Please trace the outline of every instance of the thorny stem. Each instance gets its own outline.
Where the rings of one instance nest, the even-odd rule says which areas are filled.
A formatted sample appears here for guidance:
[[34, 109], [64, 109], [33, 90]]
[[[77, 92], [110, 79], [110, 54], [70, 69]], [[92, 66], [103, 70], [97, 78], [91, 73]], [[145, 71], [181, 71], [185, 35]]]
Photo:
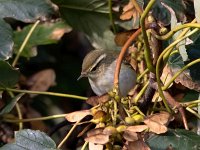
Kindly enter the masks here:
[[168, 112], [171, 112], [171, 110], [170, 110], [168, 105], [167, 105], [165, 97], [164, 97], [161, 85], [160, 76], [160, 66], [162, 59], [164, 55], [167, 51], [171, 51], [173, 50], [172, 47], [173, 47], [178, 43], [184, 39], [190, 36], [199, 30], [197, 29], [195, 29], [183, 37], [179, 39], [178, 39], [171, 44], [164, 50], [163, 51], [160, 55], [157, 62], [156, 69], [156, 77], [158, 85], [158, 91], [160, 95], [163, 100], [163, 102]]
[[67, 114], [60, 114], [58, 115], [54, 115], [43, 117], [34, 118], [26, 119], [15, 119], [8, 117], [3, 117], [3, 121], [12, 123], [25, 122], [39, 121], [43, 120], [47, 120], [60, 118], [64, 118]]
[[155, 72], [155, 69], [152, 62], [151, 56], [151, 52], [149, 44], [147, 35], [145, 25], [145, 19], [149, 12], [156, 0], [151, 0], [148, 4], [141, 16], [140, 23], [142, 30], [142, 34], [143, 36], [145, 49], [144, 50], [144, 54], [147, 66], [147, 68], [148, 68], [150, 72]]
[[12, 64], [12, 65], [14, 68], [21, 54], [25, 47], [33, 32], [37, 26], [39, 24], [40, 20], [37, 20], [31, 28], [27, 35], [26, 36], [19, 50], [18, 51], [18, 52]]
[[80, 120], [76, 122], [70, 130], [65, 137], [60, 143], [57, 147], [59, 150], [66, 141], [74, 130], [81, 120]]
[[115, 87], [118, 91], [119, 89], [119, 74], [121, 66], [122, 61], [124, 56], [126, 52], [126, 51], [134, 39], [138, 38], [137, 37], [141, 32], [141, 28], [139, 29], [131, 35], [131, 36], [126, 42], [122, 48], [117, 60], [116, 65], [114, 77], [114, 89]]
[[87, 100], [87, 97], [85, 97], [74, 95], [61, 93], [49, 92], [36, 91], [22, 90], [18, 89], [6, 88], [0, 88], [1, 89], [14, 92], [21, 93], [35, 94], [48, 95], [61, 97], [74, 98], [74, 99]]

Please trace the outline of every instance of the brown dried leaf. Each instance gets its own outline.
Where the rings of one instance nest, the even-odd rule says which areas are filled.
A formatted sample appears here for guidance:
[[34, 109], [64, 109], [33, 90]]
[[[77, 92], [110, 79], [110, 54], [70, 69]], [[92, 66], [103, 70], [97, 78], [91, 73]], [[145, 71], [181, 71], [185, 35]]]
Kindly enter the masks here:
[[166, 125], [170, 122], [169, 121], [173, 120], [172, 119], [171, 115], [167, 112], [163, 111], [159, 112], [161, 113], [157, 113], [149, 116], [146, 118], [161, 124], [162, 125]]
[[125, 140], [131, 142], [129, 141], [134, 141], [138, 140], [138, 136], [136, 132], [133, 132], [129, 130], [125, 130], [125, 133], [124, 131], [123, 136]]
[[161, 124], [150, 119], [145, 119], [144, 122], [149, 128], [151, 132], [153, 132], [157, 134], [161, 134], [167, 132], [167, 127]]
[[103, 144], [103, 145], [109, 142], [109, 135], [103, 134], [98, 134], [88, 137], [85, 138], [85, 141], [90, 142], [96, 144]]
[[136, 140], [138, 141], [130, 142], [129, 142], [127, 147], [128, 149], [129, 150], [151, 150], [145, 142], [141, 140]]
[[[200, 83], [198, 82], [194, 82], [191, 77], [190, 75], [190, 71], [188, 70], [186, 70], [182, 72], [175, 80], [175, 82], [178, 84], [179, 83], [188, 88], [192, 90], [194, 90], [198, 92], [200, 92]], [[173, 75], [177, 72], [181, 70], [178, 68], [171, 68], [171, 70]]]
[[118, 45], [116, 46], [123, 46], [129, 38], [133, 33], [133, 31], [127, 31], [125, 32], [117, 33], [114, 40], [116, 41], [114, 42]]
[[[163, 70], [161, 77], [161, 81], [165, 84], [163, 85], [166, 85], [172, 77], [172, 74], [168, 65], [166, 65]], [[172, 83], [170, 86], [171, 86], [174, 84]]]
[[103, 145], [96, 144], [89, 142], [89, 150], [103, 150]]
[[101, 103], [103, 103], [107, 102], [110, 98], [108, 94], [105, 94], [101, 96], [95, 96], [89, 97], [86, 101], [87, 103], [93, 106], [95, 106]]
[[93, 129], [87, 132], [87, 135], [88, 137], [93, 136], [97, 134], [103, 133], [104, 128], [96, 128], [94, 129]]
[[131, 18], [133, 13], [134, 6], [131, 1], [126, 5], [124, 6], [122, 15], [120, 17], [121, 20], [127, 20]]
[[66, 28], [59, 28], [53, 29], [55, 30], [51, 33], [50, 38], [50, 39], [59, 40], [64, 34], [72, 31], [72, 29], [68, 27]]
[[29, 90], [36, 91], [47, 91], [51, 86], [55, 85], [55, 80], [56, 76], [54, 70], [52, 69], [46, 69], [41, 71], [40, 71], [33, 75], [29, 78], [28, 79], [26, 83], [26, 84], [29, 88]]
[[115, 127], [111, 126], [107, 126], [103, 131], [103, 134], [110, 135], [116, 135], [117, 133], [117, 129]]
[[65, 118], [70, 122], [76, 122], [81, 120], [85, 117], [89, 115], [91, 115], [91, 111], [89, 110], [80, 110], [82, 111], [77, 111], [70, 113], [67, 114]]
[[125, 131], [137, 132], [141, 132], [147, 129], [149, 127], [146, 125], [134, 125], [136, 126], [131, 126], [127, 127]]

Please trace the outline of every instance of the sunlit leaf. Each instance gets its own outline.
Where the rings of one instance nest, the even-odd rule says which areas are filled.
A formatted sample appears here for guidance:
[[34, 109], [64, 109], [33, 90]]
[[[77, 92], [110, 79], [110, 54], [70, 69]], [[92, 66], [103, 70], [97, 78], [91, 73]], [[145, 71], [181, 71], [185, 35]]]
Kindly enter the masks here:
[[[61, 22], [51, 23], [46, 23], [38, 25], [35, 29], [25, 47], [21, 55], [22, 56], [28, 57], [32, 57], [36, 55], [37, 53], [36, 49], [35, 47], [39, 45], [44, 45], [57, 43], [64, 34], [71, 31], [71, 28], [64, 23], [65, 22], [59, 21]], [[29, 25], [25, 27], [20, 31], [15, 31], [14, 34], [14, 41], [15, 43], [14, 48], [15, 52], [19, 52], [18, 51], [25, 38], [30, 30], [32, 26], [33, 25]]]

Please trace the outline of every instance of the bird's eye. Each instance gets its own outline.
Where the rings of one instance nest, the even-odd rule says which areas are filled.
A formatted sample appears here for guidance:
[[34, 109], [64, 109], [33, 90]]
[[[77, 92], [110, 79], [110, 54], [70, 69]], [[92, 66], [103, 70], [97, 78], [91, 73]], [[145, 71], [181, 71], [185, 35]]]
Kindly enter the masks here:
[[92, 72], [96, 71], [98, 67], [98, 65], [96, 65], [90, 68], [91, 73]]

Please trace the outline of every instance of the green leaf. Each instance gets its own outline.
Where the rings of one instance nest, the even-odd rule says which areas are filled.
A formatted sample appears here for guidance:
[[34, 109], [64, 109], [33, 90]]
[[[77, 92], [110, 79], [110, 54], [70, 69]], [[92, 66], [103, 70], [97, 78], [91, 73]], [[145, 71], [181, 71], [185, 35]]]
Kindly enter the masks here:
[[[89, 38], [92, 42], [96, 42], [99, 46], [103, 48], [111, 49], [115, 48], [112, 46], [116, 46], [114, 42], [114, 37], [113, 33], [109, 30], [110, 23], [109, 16], [108, 1], [106, 0], [77, 0], [52, 0], [54, 3], [58, 5], [61, 15], [72, 28], [85, 33], [89, 36]], [[107, 34], [109, 34], [109, 38], [107, 38]]]
[[0, 45], [1, 49], [0, 50], [0, 60], [4, 60], [8, 59], [12, 56], [13, 44], [13, 38], [12, 40], [13, 35], [11, 27], [2, 20], [4, 18], [12, 18], [25, 22], [33, 22], [37, 20], [37, 19], [46, 20], [46, 18], [53, 14], [53, 10], [52, 5], [51, 3], [45, 0], [0, 0], [0, 35], [1, 33]]
[[19, 131], [16, 133], [15, 140], [16, 141], [15, 143], [7, 144], [2, 147], [1, 146], [1, 150], [58, 150], [54, 141], [48, 136], [44, 133], [37, 130], [36, 131], [28, 129], [26, 129], [24, 130]]
[[[52, 23], [46, 23], [38, 25], [35, 29], [25, 47], [21, 55], [21, 56], [28, 57], [32, 57], [36, 55], [37, 53], [36, 48], [34, 48], [38, 45], [43, 45], [57, 43], [59, 39], [63, 36], [64, 33], [71, 31], [71, 28], [65, 23], [61, 21], [60, 22]], [[33, 25], [28, 25], [30, 26], [27, 26], [20, 31], [15, 31], [14, 34], [14, 40], [15, 46], [14, 44], [14, 49], [16, 53], [19, 49], [25, 38], [30, 30], [32, 26]]]
[[43, 21], [47, 17], [53, 13], [53, 9], [50, 3], [46, 0], [0, 0], [0, 17], [3, 18], [8, 17], [25, 22], [33, 22], [37, 20], [38, 19], [42, 19]]
[[16, 82], [17, 83], [19, 79], [19, 75], [20, 75], [18, 71], [11, 66], [7, 62], [0, 60], [0, 71], [1, 69], [0, 78], [0, 88], [7, 88], [15, 86]]
[[181, 129], [172, 130], [171, 128], [166, 134], [160, 135], [154, 135], [147, 139], [147, 142], [151, 150], [164, 150], [168, 149], [179, 150], [195, 150], [199, 149], [200, 145], [200, 136], [193, 132]]
[[179, 21], [185, 22], [186, 20], [185, 13], [184, 15], [185, 7], [183, 0], [175, 0], [177, 1], [171, 0], [157, 0], [154, 5], [152, 9], [152, 13], [155, 18], [165, 26], [170, 24], [171, 18], [170, 20], [171, 16], [169, 12], [165, 7], [163, 4], [167, 5], [171, 8], [172, 8], [175, 13], [177, 18], [178, 18], [178, 22]]
[[12, 29], [9, 24], [7, 24], [4, 20], [0, 19], [0, 36], [1, 34], [0, 43], [0, 60], [5, 60], [11, 57], [12, 53], [13, 44], [14, 44], [12, 39], [13, 37]]
[[0, 115], [2, 115], [8, 113], [13, 109], [15, 105], [18, 101], [24, 94], [25, 93], [21, 93], [19, 94], [13, 98], [12, 99], [8, 104], [5, 104], [7, 105], [0, 110]]

